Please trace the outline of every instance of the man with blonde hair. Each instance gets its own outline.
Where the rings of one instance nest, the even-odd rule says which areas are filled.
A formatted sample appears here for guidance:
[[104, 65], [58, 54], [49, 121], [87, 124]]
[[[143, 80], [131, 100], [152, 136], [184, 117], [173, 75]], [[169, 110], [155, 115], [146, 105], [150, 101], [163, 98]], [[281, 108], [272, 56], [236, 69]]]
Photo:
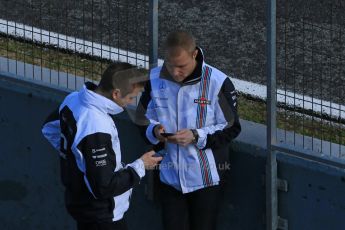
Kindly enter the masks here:
[[218, 212], [224, 173], [229, 167], [229, 143], [240, 134], [241, 128], [237, 112], [237, 97], [235, 89], [229, 77], [214, 67], [205, 63], [201, 48], [197, 47], [194, 37], [188, 32], [179, 30], [171, 33], [167, 36], [165, 44], [165, 58], [163, 66], [152, 69], [150, 73], [150, 82], [146, 85], [137, 110], [137, 123], [144, 126], [144, 132], [146, 137], [151, 144], [164, 144], [165, 155], [160, 165], [160, 180], [163, 224], [165, 230], [185, 230], [189, 229], [208, 230], [216, 230], [216, 220]]

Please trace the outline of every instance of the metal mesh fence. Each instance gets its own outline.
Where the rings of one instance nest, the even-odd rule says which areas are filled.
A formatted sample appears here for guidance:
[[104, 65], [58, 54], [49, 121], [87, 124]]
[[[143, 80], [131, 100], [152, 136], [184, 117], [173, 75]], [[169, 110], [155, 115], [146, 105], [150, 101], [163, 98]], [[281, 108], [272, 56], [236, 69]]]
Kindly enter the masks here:
[[310, 0], [306, 1], [277, 1], [277, 100], [280, 106], [277, 112], [277, 125], [286, 130], [278, 137], [280, 141], [288, 144], [301, 147], [330, 156], [341, 157], [345, 156], [345, 82], [345, 2], [336, 0], [324, 1]]
[[[149, 1], [127, 0], [64, 0], [60, 1], [44, 0], [18, 0], [16, 1], [0, 1], [0, 72], [9, 72], [16, 76], [40, 80], [72, 89], [77, 89], [87, 80], [97, 80], [109, 62], [122, 61], [146, 68], [149, 68]], [[294, 146], [298, 145], [319, 152], [335, 156], [345, 156], [344, 144], [345, 140], [345, 108], [344, 91], [345, 69], [344, 65], [345, 41], [344, 28], [345, 20], [345, 2], [340, 0], [322, 1], [311, 0], [305, 1], [292, 0], [288, 1], [277, 1], [277, 71], [278, 127], [285, 131], [279, 131], [279, 141]], [[232, 75], [225, 67], [231, 63], [238, 68], [238, 74], [243, 80], [265, 83], [264, 64], [264, 3], [256, 1], [238, 1], [201, 2], [198, 6], [205, 9], [206, 15], [194, 7], [191, 15], [190, 3], [186, 2], [160, 1], [160, 40], [172, 29], [183, 27], [192, 31], [205, 51], [209, 61]], [[197, 17], [204, 18], [201, 22], [208, 22], [208, 33], [204, 33], [204, 29], [194, 22]], [[260, 94], [264, 89], [250, 82], [250, 91]], [[260, 114], [258, 119], [264, 123], [266, 114]], [[251, 60], [247, 66], [241, 62], [242, 59]], [[258, 105], [251, 102], [247, 107], [253, 108]], [[217, 17], [212, 14], [215, 10], [221, 12]], [[235, 82], [236, 88], [241, 90], [240, 85]], [[250, 114], [249, 108], [243, 113]], [[249, 44], [256, 44], [253, 49]], [[261, 113], [257, 108], [254, 113]], [[234, 26], [224, 26], [229, 23]]]
[[79, 88], [85, 80], [97, 80], [109, 62], [121, 61], [148, 68], [149, 37], [148, 32], [148, 1], [129, 0], [118, 0], [114, 1], [104, 0], [64, 0], [60, 1], [44, 0], [19, 0], [15, 1], [0, 1], [0, 39], [0, 71], [9, 72], [21, 77], [36, 79], [73, 89]]

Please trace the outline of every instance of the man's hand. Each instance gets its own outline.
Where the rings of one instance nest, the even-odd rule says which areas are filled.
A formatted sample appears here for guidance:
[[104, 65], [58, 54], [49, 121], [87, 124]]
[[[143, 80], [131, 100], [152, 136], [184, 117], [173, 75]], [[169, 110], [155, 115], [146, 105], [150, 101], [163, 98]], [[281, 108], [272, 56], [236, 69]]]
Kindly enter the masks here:
[[154, 133], [156, 137], [159, 141], [164, 142], [167, 140], [166, 138], [160, 135], [160, 134], [165, 132], [165, 129], [163, 125], [159, 124], [160, 125], [156, 125], [154, 128]]
[[156, 153], [154, 151], [150, 151], [142, 155], [140, 159], [144, 162], [145, 169], [153, 169], [163, 158], [159, 156], [159, 157], [152, 156]]
[[179, 131], [173, 136], [171, 136], [167, 137], [167, 141], [171, 143], [180, 144], [178, 145], [186, 146], [192, 143], [195, 139], [193, 133], [190, 129], [184, 129]]

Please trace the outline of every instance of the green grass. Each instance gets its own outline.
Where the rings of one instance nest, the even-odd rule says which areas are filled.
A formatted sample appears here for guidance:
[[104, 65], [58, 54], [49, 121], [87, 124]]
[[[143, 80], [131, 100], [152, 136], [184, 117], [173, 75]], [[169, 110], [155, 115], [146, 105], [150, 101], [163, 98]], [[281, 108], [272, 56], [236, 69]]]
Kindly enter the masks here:
[[[59, 71], [65, 72], [95, 80], [99, 80], [101, 74], [110, 62], [109, 60], [105, 60], [95, 59], [88, 56], [65, 51], [57, 48], [47, 47], [13, 39], [6, 37], [0, 37], [0, 56], [52, 69]], [[282, 129], [328, 141], [344, 145], [345, 143], [345, 125], [338, 121], [331, 121], [326, 119], [316, 118], [312, 116], [301, 113], [301, 111], [294, 111], [290, 109], [284, 109], [280, 108], [277, 112], [277, 126]], [[263, 124], [266, 124], [266, 105], [263, 101], [250, 99], [244, 95], [240, 95], [239, 100], [239, 114], [240, 118]]]
[[102, 73], [110, 62], [105, 60], [98, 60], [92, 59], [84, 55], [86, 57], [83, 57], [79, 54], [74, 53], [65, 51], [57, 48], [49, 48], [42, 46], [30, 43], [24, 41], [20, 41], [8, 38], [0, 37], [0, 56], [44, 67], [84, 77], [94, 80], [99, 79]]
[[[296, 111], [288, 108], [277, 108], [277, 127], [289, 131], [293, 131], [296, 133], [320, 139], [344, 145], [345, 143], [345, 125], [340, 121], [336, 121], [318, 117], [313, 117], [313, 116], [301, 113], [300, 110]], [[239, 116], [243, 119], [252, 121], [263, 124], [266, 124], [266, 106], [265, 102], [258, 100], [249, 98], [244, 95], [240, 95], [239, 100]]]

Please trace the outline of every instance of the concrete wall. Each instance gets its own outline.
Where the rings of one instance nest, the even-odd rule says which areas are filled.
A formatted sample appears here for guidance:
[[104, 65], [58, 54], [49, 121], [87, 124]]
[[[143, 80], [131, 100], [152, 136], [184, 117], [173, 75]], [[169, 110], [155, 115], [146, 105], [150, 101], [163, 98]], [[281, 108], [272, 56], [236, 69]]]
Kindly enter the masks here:
[[[42, 123], [49, 112], [56, 108], [67, 92], [60, 89], [39, 85], [31, 81], [24, 81], [5, 76], [0, 76], [0, 138], [1, 142], [0, 155], [0, 215], [1, 229], [17, 230], [28, 229], [75, 229], [75, 224], [65, 211], [63, 200], [63, 189], [60, 182], [58, 155], [42, 136], [40, 131]], [[285, 155], [278, 154], [278, 173], [281, 178], [289, 180], [288, 192], [279, 192], [279, 215], [289, 220], [289, 229], [301, 230], [310, 229], [345, 229], [345, 174], [343, 170]], [[231, 169], [227, 176], [227, 184], [219, 220], [220, 225], [218, 229], [245, 230], [258, 230], [265, 229], [265, 189], [263, 180], [265, 172], [265, 126], [242, 120], [243, 131], [238, 139], [234, 142], [230, 153], [231, 159]], [[159, 205], [146, 199], [145, 194], [147, 188], [145, 180], [134, 191], [131, 207], [126, 216], [130, 229], [155, 230], [161, 229], [160, 212]], [[117, 119], [125, 161], [130, 162], [143, 153], [143, 143], [137, 131], [126, 114], [122, 113]]]

